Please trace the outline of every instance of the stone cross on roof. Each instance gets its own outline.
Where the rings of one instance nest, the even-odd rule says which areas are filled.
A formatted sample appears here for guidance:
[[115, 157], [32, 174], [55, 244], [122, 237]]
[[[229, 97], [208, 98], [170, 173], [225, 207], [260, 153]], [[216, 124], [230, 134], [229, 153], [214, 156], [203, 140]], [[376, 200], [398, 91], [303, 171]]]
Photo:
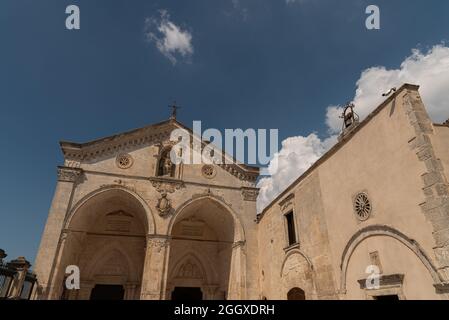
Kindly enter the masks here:
[[181, 108], [181, 107], [176, 105], [176, 101], [174, 101], [173, 105], [172, 105], [168, 107], [172, 109], [170, 119], [172, 119], [176, 120], [177, 114], [177, 110]]

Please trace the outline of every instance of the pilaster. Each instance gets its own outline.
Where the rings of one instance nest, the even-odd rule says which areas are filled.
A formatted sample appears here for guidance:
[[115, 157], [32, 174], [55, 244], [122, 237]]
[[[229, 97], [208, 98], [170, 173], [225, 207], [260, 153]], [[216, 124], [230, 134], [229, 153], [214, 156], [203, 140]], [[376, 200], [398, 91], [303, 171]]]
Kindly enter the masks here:
[[47, 299], [50, 290], [52, 276], [60, 242], [60, 238], [66, 216], [70, 207], [75, 186], [82, 174], [82, 170], [78, 168], [58, 167], [58, 181], [43, 234], [35, 263], [35, 272], [37, 276], [40, 295], [37, 299]]

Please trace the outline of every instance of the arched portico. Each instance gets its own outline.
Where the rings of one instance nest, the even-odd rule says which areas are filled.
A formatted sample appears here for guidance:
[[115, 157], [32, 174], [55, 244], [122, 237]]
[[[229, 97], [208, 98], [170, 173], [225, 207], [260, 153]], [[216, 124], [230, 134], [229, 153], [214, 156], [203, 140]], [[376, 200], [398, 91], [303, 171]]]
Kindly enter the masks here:
[[[89, 299], [94, 288], [100, 285], [105, 293], [108, 288], [121, 287], [124, 293], [123, 299], [138, 299], [143, 270], [146, 234], [155, 231], [153, 218], [150, 209], [140, 197], [129, 189], [119, 186], [109, 186], [97, 190], [82, 198], [69, 213], [66, 219], [60, 242], [58, 258], [54, 267], [53, 284], [52, 298], [58, 299], [63, 295], [69, 299]], [[80, 271], [81, 289], [75, 292], [64, 292], [64, 272], [67, 265], [77, 265]]]
[[245, 273], [245, 262], [242, 250], [245, 240], [243, 228], [236, 214], [221, 200], [213, 196], [202, 196], [188, 201], [179, 207], [169, 224], [168, 233], [170, 240], [169, 250], [167, 252], [164, 294], [166, 299], [171, 299], [176, 288], [191, 288], [192, 292], [197, 289], [201, 290], [203, 299], [238, 299], [243, 296], [241, 286]]

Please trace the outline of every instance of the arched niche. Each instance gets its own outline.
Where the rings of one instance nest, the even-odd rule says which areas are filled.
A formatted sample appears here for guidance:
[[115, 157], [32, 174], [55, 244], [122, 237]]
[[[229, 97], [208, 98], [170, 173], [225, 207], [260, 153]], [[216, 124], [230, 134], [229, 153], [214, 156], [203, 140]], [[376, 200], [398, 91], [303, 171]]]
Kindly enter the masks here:
[[368, 239], [375, 237], [386, 237], [393, 239], [401, 244], [410, 251], [425, 268], [422, 270], [427, 270], [435, 285], [441, 283], [441, 280], [436, 268], [432, 261], [417, 242], [396, 229], [385, 225], [373, 225], [364, 228], [355, 233], [348, 242], [345, 247], [342, 254], [340, 268], [340, 293], [345, 295], [346, 291], [347, 271], [351, 258], [358, 246]]
[[156, 176], [161, 177], [169, 177], [173, 178], [176, 177], [176, 165], [171, 161], [171, 157], [170, 154], [172, 149], [171, 145], [167, 147], [163, 147], [160, 151], [158, 157], [156, 169]]
[[299, 292], [297, 289], [301, 288], [303, 299], [291, 299], [294, 300], [299, 300], [312, 299], [315, 295], [315, 275], [312, 263], [308, 257], [300, 249], [294, 249], [289, 251], [283, 261], [281, 268], [280, 276], [281, 278], [283, 291], [285, 295], [284, 298], [288, 299], [294, 296], [295, 292]]

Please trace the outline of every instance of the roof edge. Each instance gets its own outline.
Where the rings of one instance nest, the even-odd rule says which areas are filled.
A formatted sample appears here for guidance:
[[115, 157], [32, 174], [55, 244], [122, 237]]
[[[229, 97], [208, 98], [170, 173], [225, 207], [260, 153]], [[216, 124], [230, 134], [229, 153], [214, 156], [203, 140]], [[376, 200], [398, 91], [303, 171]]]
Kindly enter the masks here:
[[387, 98], [379, 105], [355, 128], [342, 139], [338, 142], [330, 149], [323, 155], [302, 174], [279, 194], [276, 198], [271, 201], [258, 215], [258, 221], [260, 221], [268, 210], [272, 208], [274, 204], [280, 200], [298, 184], [314, 171], [317, 168], [339, 150], [343, 146], [359, 131], [376, 115], [403, 91], [407, 89], [412, 90], [418, 91], [420, 87], [419, 85], [404, 83], [399, 89]]
[[[175, 119], [170, 119], [158, 123], [127, 131], [122, 133], [104, 137], [99, 139], [92, 140], [84, 143], [80, 143], [67, 141], [63, 141], [63, 140], [59, 142], [61, 149], [64, 155], [66, 150], [75, 150], [80, 151], [84, 148], [86, 148], [122, 137], [133, 134], [150, 129], [172, 124], [173, 126], [181, 128], [187, 131], [194, 136], [194, 133], [192, 129], [186, 126]], [[238, 162], [232, 155], [228, 155], [223, 149], [222, 152], [229, 156], [233, 160], [233, 164], [240, 167], [248, 172], [252, 174], [259, 174], [260, 168], [255, 166], [251, 166], [243, 163]], [[205, 144], [207, 141], [202, 140]]]

